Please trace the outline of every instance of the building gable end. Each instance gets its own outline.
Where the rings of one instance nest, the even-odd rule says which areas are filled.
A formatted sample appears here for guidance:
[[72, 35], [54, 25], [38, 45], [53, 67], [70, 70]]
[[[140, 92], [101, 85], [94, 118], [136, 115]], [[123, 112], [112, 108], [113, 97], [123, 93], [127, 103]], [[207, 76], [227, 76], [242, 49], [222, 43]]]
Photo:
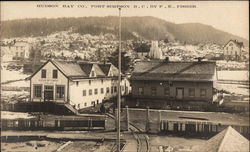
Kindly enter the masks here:
[[53, 64], [52, 65], [56, 67], [57, 71], [58, 69], [68, 80], [68, 77], [58, 66], [53, 63], [53, 61], [49, 60], [43, 64], [38, 70], [29, 77], [29, 79], [31, 79], [41, 70], [46, 66], [49, 62]]

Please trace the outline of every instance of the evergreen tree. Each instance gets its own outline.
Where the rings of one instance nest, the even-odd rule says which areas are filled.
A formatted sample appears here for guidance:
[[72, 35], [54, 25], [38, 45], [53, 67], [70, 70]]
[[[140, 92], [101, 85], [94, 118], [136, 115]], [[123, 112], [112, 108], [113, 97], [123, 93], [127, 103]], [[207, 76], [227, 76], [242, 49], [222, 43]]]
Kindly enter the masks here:
[[[129, 69], [131, 61], [131, 58], [128, 56], [126, 56], [126, 52], [124, 51], [122, 51], [121, 54], [121, 72], [124, 73]], [[118, 54], [119, 52], [117, 48], [116, 51], [113, 52], [109, 58], [108, 56], [108, 61], [112, 63], [112, 64], [118, 68]]]

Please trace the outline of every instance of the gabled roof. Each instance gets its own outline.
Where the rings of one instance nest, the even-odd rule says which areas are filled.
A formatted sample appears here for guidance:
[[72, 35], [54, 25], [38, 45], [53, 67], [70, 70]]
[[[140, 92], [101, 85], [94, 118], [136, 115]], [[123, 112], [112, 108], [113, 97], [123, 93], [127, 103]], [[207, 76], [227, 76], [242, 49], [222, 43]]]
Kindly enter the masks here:
[[228, 43], [233, 42], [235, 44], [239, 47], [241, 48], [244, 47], [243, 42], [240, 42], [236, 40], [229, 40], [227, 44], [226, 42], [226, 46], [225, 44], [226, 47]]
[[158, 80], [189, 81], [213, 81], [215, 78], [215, 72], [216, 66], [215, 62], [206, 61], [196, 62], [175, 62], [160, 60], [154, 60], [150, 61], [145, 61], [137, 62], [131, 77], [132, 80]]
[[60, 69], [61, 69], [61, 70], [65, 75], [69, 77], [74, 76], [83, 76], [87, 77], [89, 74], [81, 68], [82, 67], [78, 65], [80, 64], [73, 62], [69, 62], [57, 61], [53, 60], [52, 62]]
[[108, 76], [111, 66], [111, 64], [98, 64], [98, 65], [102, 70], [106, 76]]
[[204, 144], [194, 147], [192, 151], [197, 152], [238, 152], [249, 152], [249, 141], [239, 133], [230, 126], [225, 129], [204, 143]]
[[[39, 71], [49, 62], [50, 62], [55, 66], [59, 69], [58, 70], [62, 72], [67, 78], [74, 79], [90, 78], [90, 73], [93, 68], [96, 74], [96, 77], [109, 77], [107, 71], [109, 72], [112, 67], [114, 67], [113, 65], [109, 63], [108, 66], [102, 64], [92, 63], [83, 63], [61, 61], [53, 60], [49, 60], [42, 66], [41, 66], [39, 70], [38, 70], [29, 77], [31, 78]], [[117, 72], [112, 76], [118, 76], [118, 72]], [[117, 67], [112, 69], [116, 70], [115, 69], [118, 71]], [[106, 68], [103, 68], [104, 67]], [[107, 68], [108, 67], [110, 68]]]

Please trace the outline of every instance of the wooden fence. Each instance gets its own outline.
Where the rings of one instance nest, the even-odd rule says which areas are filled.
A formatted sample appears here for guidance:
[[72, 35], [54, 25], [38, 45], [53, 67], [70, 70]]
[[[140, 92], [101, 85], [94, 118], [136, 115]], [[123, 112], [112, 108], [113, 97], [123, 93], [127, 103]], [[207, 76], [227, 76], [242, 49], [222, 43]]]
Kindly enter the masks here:
[[[160, 110], [140, 109], [131, 108], [126, 108], [122, 110], [121, 119], [121, 126], [122, 130], [128, 130], [128, 124], [131, 123], [136, 125], [142, 130], [149, 133], [158, 133], [163, 132], [168, 133], [189, 134], [204, 135], [215, 134], [223, 130], [227, 127], [230, 126], [232, 127], [244, 136], [249, 137], [250, 133], [249, 125], [245, 124], [227, 123], [227, 124], [215, 122], [213, 122], [213, 120], [204, 119], [197, 117], [198, 118], [188, 117], [184, 117], [171, 118], [171, 116], [162, 118], [162, 114]], [[131, 116], [131, 111], [140, 111], [140, 116]], [[183, 115], [186, 113], [189, 115], [191, 114], [189, 112], [184, 112]], [[168, 116], [167, 112], [163, 115]], [[207, 112], [202, 113], [205, 115], [206, 113]]]
[[105, 130], [105, 125], [106, 119], [102, 119], [98, 120], [89, 118], [90, 119], [85, 120], [77, 119], [65, 119], [45, 120], [38, 120], [35, 118], [31, 118], [33, 119], [3, 119], [1, 120], [1, 124], [2, 130], [73, 130], [71, 131], [76, 130]]

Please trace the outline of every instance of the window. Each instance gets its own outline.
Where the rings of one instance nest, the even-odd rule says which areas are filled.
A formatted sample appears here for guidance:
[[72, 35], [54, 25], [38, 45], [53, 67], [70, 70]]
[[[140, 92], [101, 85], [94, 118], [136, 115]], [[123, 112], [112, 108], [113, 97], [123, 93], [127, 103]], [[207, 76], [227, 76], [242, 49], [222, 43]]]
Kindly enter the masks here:
[[200, 96], [202, 97], [206, 97], [206, 89], [200, 89]]
[[102, 85], [103, 83], [103, 78], [101, 81]]
[[139, 95], [144, 95], [144, 88], [140, 87], [138, 89]]
[[85, 108], [87, 105], [86, 101], [84, 104]]
[[100, 92], [101, 92], [102, 95], [104, 93], [104, 89], [102, 87]]
[[171, 88], [168, 87], [164, 88], [164, 94], [165, 96], [169, 96], [170, 94], [170, 89]]
[[189, 97], [194, 97], [195, 95], [195, 88], [189, 88], [188, 93], [189, 91]]
[[98, 89], [95, 89], [94, 92], [96, 96], [98, 93]]
[[79, 81], [76, 81], [76, 86], [80, 85], [79, 84]]
[[86, 90], [83, 90], [83, 96], [86, 96]]
[[42, 69], [41, 74], [41, 78], [46, 78], [46, 70], [44, 69]]
[[106, 93], [109, 93], [109, 87], [106, 88]]
[[92, 95], [92, 89], [89, 89], [89, 95]]
[[151, 95], [154, 96], [156, 95], [156, 87], [151, 87]]
[[89, 85], [91, 85], [91, 80], [89, 80]]
[[91, 77], [95, 77], [95, 72], [93, 71], [91, 71]]
[[114, 91], [116, 94], [117, 90], [117, 86], [114, 86]]
[[41, 98], [42, 96], [42, 85], [34, 85], [34, 97], [37, 98]]
[[92, 101], [91, 104], [93, 106], [95, 106], [95, 101]]
[[65, 94], [65, 87], [63, 86], [56, 86], [56, 98], [60, 99], [64, 98]]
[[53, 70], [53, 78], [56, 78], [54, 79], [58, 78], [58, 70]]
[[111, 93], [113, 93], [113, 85], [111, 88]]

